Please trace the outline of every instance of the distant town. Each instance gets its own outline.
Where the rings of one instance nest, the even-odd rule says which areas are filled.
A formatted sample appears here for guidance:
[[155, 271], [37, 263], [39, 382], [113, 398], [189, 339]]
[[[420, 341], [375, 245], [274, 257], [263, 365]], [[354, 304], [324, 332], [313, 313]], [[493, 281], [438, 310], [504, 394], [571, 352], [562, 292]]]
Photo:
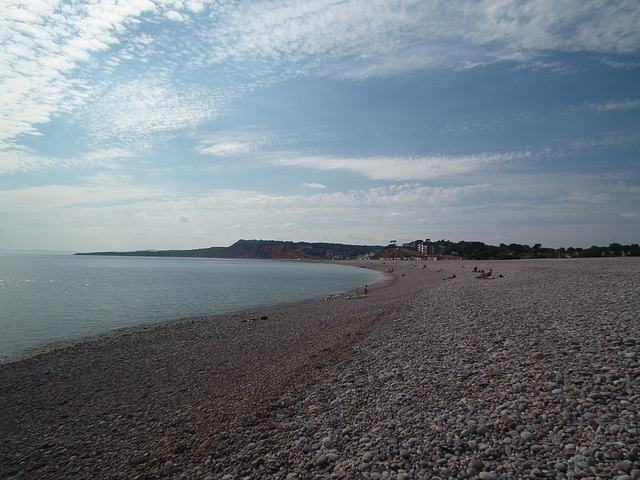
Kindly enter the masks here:
[[436, 259], [457, 259], [480, 260], [501, 259], [570, 258], [640, 256], [640, 248], [638, 244], [625, 245], [613, 243], [608, 246], [593, 246], [589, 248], [564, 247], [558, 249], [543, 247], [540, 243], [532, 246], [512, 243], [508, 245], [503, 243], [497, 246], [488, 245], [482, 242], [468, 241], [453, 242], [448, 240], [434, 241], [427, 239], [400, 244], [395, 240], [391, 240], [387, 246], [375, 246], [266, 240], [241, 240], [228, 247], [215, 247], [187, 250], [146, 250], [127, 252], [103, 252], [79, 253], [75, 255], [103, 255], [172, 257], [227, 258], [312, 260], [396, 259], [413, 259], [417, 260]]
[[487, 245], [481, 242], [467, 241], [454, 242], [446, 240], [433, 241], [427, 240], [418, 240], [398, 246], [396, 241], [392, 240], [389, 245], [380, 252], [379, 257], [398, 256], [391, 254], [398, 253], [402, 256], [424, 258], [435, 258], [442, 257], [483, 260], [492, 259], [521, 259], [544, 258], [576, 258], [612, 256], [640, 256], [640, 248], [639, 244], [625, 245], [614, 243], [606, 247], [593, 246], [586, 249], [573, 247], [556, 249], [544, 247], [539, 243], [532, 246], [512, 243], [508, 245], [503, 243], [498, 246]]

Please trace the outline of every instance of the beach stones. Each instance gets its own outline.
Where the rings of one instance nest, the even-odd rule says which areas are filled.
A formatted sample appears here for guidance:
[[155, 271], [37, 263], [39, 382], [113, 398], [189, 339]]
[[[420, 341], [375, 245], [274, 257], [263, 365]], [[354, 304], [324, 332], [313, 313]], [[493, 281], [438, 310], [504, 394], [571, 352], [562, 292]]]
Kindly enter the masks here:
[[[465, 479], [599, 479], [640, 480], [640, 366], [632, 354], [640, 337], [637, 290], [640, 261], [630, 258], [621, 262], [605, 259], [583, 262], [548, 260], [496, 263], [493, 270], [508, 273], [507, 278], [482, 283], [456, 266], [456, 282], [441, 282], [432, 290], [421, 290], [377, 310], [356, 302], [322, 302], [323, 314], [317, 318], [312, 308], [298, 310], [300, 317], [318, 325], [311, 339], [304, 338], [307, 329], [280, 328], [282, 315], [268, 315], [279, 321], [238, 326], [237, 317], [218, 348], [227, 348], [230, 339], [238, 338], [235, 348], [243, 349], [242, 338], [264, 330], [257, 348], [246, 348], [250, 355], [265, 355], [258, 360], [290, 377], [280, 384], [267, 369], [233, 375], [232, 348], [219, 358], [217, 370], [205, 360], [216, 352], [211, 343], [201, 352], [176, 347], [173, 337], [166, 340], [175, 350], [189, 353], [179, 357], [183, 363], [193, 360], [188, 369], [178, 362], [182, 376], [166, 374], [169, 363], [159, 362], [149, 376], [142, 375], [137, 397], [123, 388], [98, 414], [104, 432], [127, 432], [117, 439], [120, 454], [130, 459], [118, 465], [128, 479], [152, 474], [157, 478], [265, 479], [360, 478], [392, 480]], [[74, 468], [81, 472], [82, 460], [99, 472], [93, 456], [83, 453], [83, 446], [101, 443], [80, 428], [73, 438], [81, 438], [73, 461], [65, 457], [60, 471], [71, 477], [65, 463], [75, 462]], [[364, 331], [362, 326], [343, 334], [339, 323], [328, 325], [334, 308], [354, 309], [342, 321], [380, 318], [374, 329]], [[225, 375], [245, 386], [231, 398], [201, 394]], [[73, 447], [75, 440], [53, 436], [43, 444], [41, 460]], [[317, 336], [336, 334], [350, 341], [338, 347], [343, 355], [335, 358]], [[131, 362], [133, 372], [154, 359], [140, 355]], [[291, 351], [278, 341], [288, 330], [295, 339]], [[171, 397], [165, 412], [147, 407]], [[266, 384], [263, 401], [250, 396], [252, 391]], [[305, 352], [310, 364], [298, 364], [297, 351]], [[87, 403], [68, 420], [87, 412], [95, 413]], [[37, 382], [25, 371], [23, 389]], [[226, 420], [216, 416], [212, 404], [228, 413]], [[112, 468], [115, 457], [101, 456], [105, 466]], [[159, 439], [147, 455], [148, 438]], [[51, 405], [49, 416], [65, 406]], [[92, 402], [109, 393], [104, 388]], [[59, 370], [49, 365], [50, 377]], [[63, 422], [60, 434], [71, 428]], [[413, 272], [407, 267], [406, 283]], [[18, 477], [21, 466], [12, 466]]]

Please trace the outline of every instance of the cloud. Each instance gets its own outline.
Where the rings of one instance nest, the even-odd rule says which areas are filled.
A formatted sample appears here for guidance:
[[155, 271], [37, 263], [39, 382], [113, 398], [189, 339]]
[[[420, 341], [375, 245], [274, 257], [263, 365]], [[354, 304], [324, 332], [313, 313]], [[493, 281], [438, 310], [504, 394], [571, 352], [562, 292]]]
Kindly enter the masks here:
[[175, 21], [181, 22], [186, 20], [186, 17], [180, 13], [174, 10], [170, 10], [172, 11], [168, 11], [165, 15], [168, 19]]
[[604, 5], [598, 1], [571, 0], [560, 4], [551, 0], [539, 0], [523, 3], [487, 0], [470, 3], [462, 0], [419, 1], [384, 0], [361, 2], [291, 0], [273, 4], [251, 3], [234, 12], [220, 35], [213, 35], [220, 55], [211, 57], [211, 61], [269, 58], [274, 63], [291, 65], [291, 75], [319, 72], [336, 76], [359, 78], [436, 67], [459, 68], [505, 60], [533, 61], [545, 51], [556, 50], [573, 52], [583, 50], [607, 53], [632, 53], [638, 51], [640, 34], [635, 26], [640, 19], [640, 9], [631, 2]]
[[161, 78], [139, 78], [130, 82], [118, 85], [91, 104], [87, 112], [91, 123], [87, 127], [95, 138], [109, 143], [115, 138], [132, 148], [140, 149], [139, 145], [146, 145], [148, 135], [161, 133], [172, 134], [176, 131], [195, 126], [216, 116], [217, 112], [215, 104], [207, 93], [195, 86], [178, 89], [168, 80], [163, 82]]
[[71, 75], [81, 64], [91, 59], [92, 54], [105, 50], [118, 41], [116, 35], [123, 32], [132, 18], [153, 8], [153, 4], [141, 1], [115, 5], [107, 2], [74, 6], [70, 4], [60, 5], [44, 2], [19, 3], [11, 1], [0, 4], [0, 30], [3, 34], [3, 44], [8, 46], [0, 56], [0, 113], [0, 142], [25, 134], [36, 134], [36, 124], [48, 122], [56, 112], [68, 112], [76, 108], [86, 100], [90, 88], [85, 80]]
[[111, 206], [164, 199], [170, 196], [170, 192], [157, 187], [146, 185], [137, 185], [133, 183], [131, 178], [127, 176], [101, 173], [90, 179], [86, 179], [83, 185], [70, 186], [66, 185], [54, 185], [36, 186], [24, 188], [0, 190], [0, 201], [6, 215], [13, 216], [27, 214], [32, 217], [39, 217], [38, 212], [55, 217], [62, 216], [59, 221], [64, 222], [64, 214], [73, 208], [107, 208]]
[[614, 60], [607, 58], [603, 59], [603, 63], [607, 65], [613, 69], [632, 70], [640, 67], [640, 63], [636, 60], [628, 60], [622, 61], [618, 60]]
[[257, 151], [272, 142], [271, 138], [273, 134], [257, 132], [243, 131], [236, 132], [232, 131], [225, 131], [209, 135], [201, 139], [196, 150], [199, 154], [223, 157], [230, 157]]
[[60, 164], [59, 160], [54, 158], [35, 155], [20, 150], [10, 151], [4, 151], [0, 150], [0, 175], [13, 174], [19, 172], [30, 172], [42, 170]]
[[402, 181], [411, 180], [426, 180], [497, 169], [531, 157], [531, 152], [513, 152], [511, 153], [487, 153], [465, 156], [441, 156], [414, 158], [410, 157], [380, 157], [358, 158], [323, 157], [297, 157], [283, 158], [276, 161], [277, 165], [303, 167], [326, 171], [345, 170], [361, 175], [372, 180]]
[[318, 183], [303, 183], [303, 186], [306, 187], [316, 189], [326, 189], [326, 186]]
[[[50, 248], [81, 250], [167, 248], [191, 248], [214, 245], [228, 245], [237, 240], [240, 230], [243, 238], [263, 238], [265, 229], [273, 236], [304, 240], [308, 234], [343, 242], [362, 235], [366, 242], [383, 242], [398, 236], [399, 230], [410, 239], [439, 236], [439, 231], [462, 238], [482, 240], [481, 233], [491, 229], [491, 237], [503, 233], [513, 239], [513, 225], [526, 223], [535, 238], [535, 226], [593, 222], [595, 218], [611, 219], [617, 216], [634, 221], [633, 206], [640, 203], [640, 192], [637, 187], [598, 176], [559, 177], [553, 174], [520, 176], [503, 174], [482, 177], [485, 182], [435, 187], [413, 182], [339, 192], [314, 191], [309, 194], [275, 195], [243, 190], [216, 190], [197, 195], [135, 183], [131, 177], [110, 172], [85, 179], [82, 186], [69, 187], [57, 185], [0, 191], [2, 234], [6, 234], [5, 249], [31, 242], [36, 248], [44, 238]], [[60, 225], [64, 225], [64, 235], [60, 235]]]
[[[305, 75], [330, 75], [341, 78], [362, 78], [428, 68], [460, 68], [506, 60], [532, 62], [549, 50], [600, 52], [606, 54], [637, 53], [640, 45], [640, 10], [636, 2], [566, 1], [538, 0], [522, 3], [486, 0], [471, 3], [461, 0], [372, 0], [365, 2], [286, 0], [278, 2], [219, 2], [158, 0], [75, 2], [21, 2], [10, 0], [0, 5], [0, 27], [3, 46], [0, 59], [0, 149], [17, 136], [38, 134], [38, 127], [61, 113], [75, 112], [91, 99], [92, 107], [104, 112], [104, 123], [94, 118], [94, 135], [106, 124], [105, 136], [132, 131], [136, 134], [177, 130], [211, 119], [225, 103], [262, 85]], [[160, 78], [155, 84], [143, 76], [144, 66], [153, 62], [161, 64], [152, 73]], [[109, 75], [119, 68], [119, 78], [139, 77], [122, 83]], [[185, 93], [180, 78], [197, 87]]]
[[[570, 148], [577, 151], [582, 150], [590, 151], [595, 147], [627, 146], [636, 144], [640, 138], [640, 134], [628, 131], [609, 131], [603, 133], [590, 136], [590, 137], [577, 140], [568, 144]], [[561, 155], [561, 152], [557, 152], [556, 155]]]
[[99, 167], [113, 169], [119, 168], [124, 163], [135, 157], [136, 153], [130, 150], [122, 148], [110, 148], [107, 149], [91, 151], [74, 158], [65, 158], [41, 156], [24, 149], [8, 149], [4, 151], [0, 151], [0, 175], [14, 174], [20, 172], [33, 172], [45, 170], [57, 167]]
[[585, 191], [574, 191], [569, 194], [566, 200], [570, 202], [583, 203], [592, 203], [596, 204], [607, 203], [611, 201], [612, 199], [611, 195], [607, 193], [597, 193]]
[[299, 226], [292, 222], [287, 222], [283, 224], [278, 224], [264, 225], [263, 229], [268, 230], [274, 230], [278, 231], [283, 230], [290, 230], [298, 227]]
[[[104, 0], [89, 3], [55, 2], [19, 2], [11, 0], [0, 4], [0, 30], [4, 47], [0, 55], [0, 148], [6, 148], [6, 142], [21, 135], [38, 134], [38, 125], [49, 122], [56, 114], [75, 111], [91, 99], [101, 95], [113, 81], [107, 75], [122, 62], [134, 58], [144, 61], [144, 56], [150, 52], [162, 57], [163, 50], [150, 48], [154, 37], [147, 34], [136, 35], [141, 24], [152, 24], [166, 17], [170, 22], [203, 12], [203, 3], [197, 2], [135, 0], [130, 2], [115, 2]], [[141, 97], [147, 91], [158, 95], [157, 100], [164, 101], [165, 107], [154, 106], [157, 112], [151, 120], [156, 122], [156, 129], [181, 128], [187, 120], [186, 109], [198, 122], [203, 114], [187, 108], [167, 81], [163, 90], [157, 86], [150, 90], [134, 81], [118, 88], [105, 97], [104, 107], [111, 107], [110, 101], [121, 99], [131, 107], [128, 113], [144, 113], [143, 102], [151, 100], [151, 96]], [[125, 128], [133, 126], [125, 114], [116, 118], [123, 123], [111, 122]], [[210, 114], [210, 106], [202, 100], [195, 105]], [[137, 96], [117, 90], [140, 87]], [[141, 125], [149, 127], [151, 123], [148, 114], [142, 116]]]
[[640, 109], [640, 99], [627, 99], [625, 100], [604, 102], [602, 103], [589, 103], [585, 104], [585, 108], [589, 110], [601, 112], [607, 112], [618, 111], [633, 110]]

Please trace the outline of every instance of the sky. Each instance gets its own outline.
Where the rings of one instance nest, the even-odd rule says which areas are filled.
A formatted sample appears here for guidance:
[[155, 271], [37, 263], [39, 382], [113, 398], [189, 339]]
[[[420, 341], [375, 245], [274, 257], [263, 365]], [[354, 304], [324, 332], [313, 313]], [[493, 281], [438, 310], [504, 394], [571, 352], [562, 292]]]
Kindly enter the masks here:
[[80, 251], [199, 248], [230, 245], [242, 238], [377, 245], [423, 239], [571, 247], [640, 243], [640, 2], [633, 0], [195, 0], [3, 0], [0, 11], [0, 249], [38, 249]]

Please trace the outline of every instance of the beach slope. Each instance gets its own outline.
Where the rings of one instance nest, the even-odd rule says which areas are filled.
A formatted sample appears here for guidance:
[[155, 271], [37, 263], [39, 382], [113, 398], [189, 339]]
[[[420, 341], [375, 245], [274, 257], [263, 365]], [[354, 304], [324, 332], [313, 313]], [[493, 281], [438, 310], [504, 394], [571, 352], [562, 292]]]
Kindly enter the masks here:
[[[389, 273], [388, 281], [369, 287], [367, 298], [346, 300], [342, 297], [213, 318], [194, 319], [126, 332], [0, 366], [0, 478], [173, 478], [212, 479], [259, 478], [483, 478], [640, 478], [639, 420], [640, 388], [639, 261], [635, 258], [473, 262], [430, 262], [427, 269], [404, 262], [369, 262], [362, 265]], [[494, 279], [478, 279], [473, 267], [493, 271]]]

